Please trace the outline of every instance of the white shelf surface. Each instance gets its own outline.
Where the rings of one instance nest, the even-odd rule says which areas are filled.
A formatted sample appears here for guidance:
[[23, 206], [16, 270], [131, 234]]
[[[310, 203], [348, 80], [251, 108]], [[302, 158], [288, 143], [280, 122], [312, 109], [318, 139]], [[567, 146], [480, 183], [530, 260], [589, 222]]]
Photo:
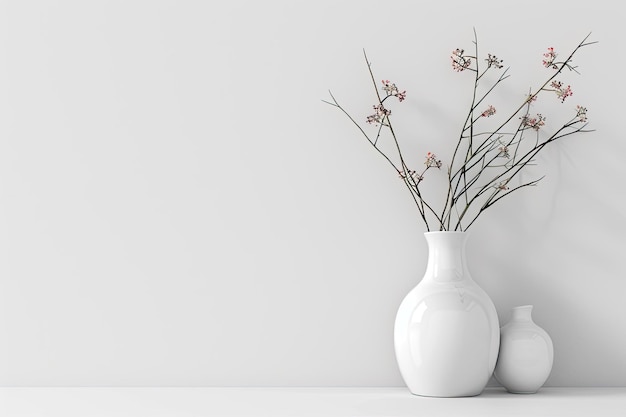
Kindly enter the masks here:
[[478, 397], [444, 399], [413, 396], [404, 388], [159, 388], [108, 388], [92, 387], [58, 388], [0, 387], [0, 416], [5, 417], [99, 417], [104, 416], [131, 417], [192, 417], [208, 416], [299, 417], [319, 416], [330, 417], [407, 417], [414, 416], [435, 417], [474, 416], [575, 417], [579, 416], [626, 417], [626, 388], [557, 388], [545, 387], [536, 394], [528, 395], [510, 394], [500, 388], [488, 388]]

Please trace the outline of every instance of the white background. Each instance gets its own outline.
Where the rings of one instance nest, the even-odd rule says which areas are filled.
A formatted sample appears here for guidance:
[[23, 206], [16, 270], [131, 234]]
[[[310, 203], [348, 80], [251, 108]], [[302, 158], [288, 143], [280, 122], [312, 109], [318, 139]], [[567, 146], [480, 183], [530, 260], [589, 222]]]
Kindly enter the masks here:
[[0, 1], [0, 385], [299, 386], [402, 386], [392, 349], [393, 316], [402, 298], [422, 277], [426, 256], [424, 229], [404, 185], [341, 113], [322, 102], [329, 90], [362, 122], [376, 100], [361, 52], [365, 48], [378, 78], [389, 78], [408, 92], [407, 102], [393, 108], [398, 128], [420, 162], [428, 150], [445, 158], [455, 142], [470, 99], [471, 75], [452, 71], [448, 57], [454, 48], [471, 49], [475, 27], [483, 53], [494, 53], [512, 67], [501, 97], [503, 107], [517, 103], [530, 86], [546, 74], [540, 55], [550, 46], [565, 54], [590, 32], [598, 44], [584, 49], [576, 59], [581, 75], [565, 75], [575, 94], [563, 106], [586, 105], [594, 133], [572, 137], [547, 149], [529, 175], [547, 175], [538, 187], [519, 192], [490, 209], [471, 230], [468, 252], [471, 275], [491, 296], [504, 323], [513, 305], [534, 304], [534, 319], [554, 338], [555, 362], [548, 386], [626, 386], [626, 315], [624, 157], [623, 15], [615, 1], [438, 2], [392, 1], [58, 1]]

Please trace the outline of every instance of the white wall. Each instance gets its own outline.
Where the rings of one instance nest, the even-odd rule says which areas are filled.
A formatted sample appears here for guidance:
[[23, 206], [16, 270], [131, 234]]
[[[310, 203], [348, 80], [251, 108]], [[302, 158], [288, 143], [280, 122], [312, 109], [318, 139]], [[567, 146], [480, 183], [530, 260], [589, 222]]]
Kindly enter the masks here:
[[623, 266], [626, 229], [623, 111], [624, 27], [616, 1], [491, 2], [329, 1], [41, 1], [0, 1], [0, 385], [361, 385], [372, 386], [403, 385], [393, 356], [392, 329], [396, 309], [403, 296], [420, 280], [426, 257], [423, 227], [402, 184], [341, 114], [320, 101], [331, 91], [361, 120], [368, 114], [374, 99], [361, 52], [365, 47], [378, 77], [392, 79], [408, 91], [407, 103], [396, 111], [399, 131], [413, 139], [417, 155], [432, 151], [445, 156], [454, 141], [467, 106], [470, 81], [450, 70], [448, 52], [457, 47], [470, 49], [475, 26], [482, 46], [511, 64], [510, 94], [521, 94], [544, 69], [535, 61], [548, 46], [568, 51], [590, 31], [600, 43], [581, 52], [578, 62], [582, 76], [570, 75], [576, 103], [587, 105], [594, 133], [573, 138], [546, 151], [533, 172], [548, 175], [539, 187], [521, 192], [488, 212], [470, 233], [469, 263], [473, 276], [493, 298], [503, 322], [514, 305], [535, 304], [534, 318], [553, 336], [556, 357], [549, 385], [626, 385], [626, 278]]

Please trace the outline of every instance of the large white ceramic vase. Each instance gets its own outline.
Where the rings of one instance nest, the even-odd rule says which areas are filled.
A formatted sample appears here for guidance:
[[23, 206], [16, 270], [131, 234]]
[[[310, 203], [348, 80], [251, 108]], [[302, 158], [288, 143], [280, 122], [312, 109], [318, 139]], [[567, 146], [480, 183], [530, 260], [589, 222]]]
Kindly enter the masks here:
[[403, 378], [411, 393], [422, 396], [443, 397], [462, 397], [479, 395], [485, 388], [494, 370], [498, 354], [500, 333], [498, 318], [494, 304], [485, 292], [472, 280], [466, 264], [465, 251], [467, 232], [425, 232], [429, 252], [426, 271], [422, 280], [403, 300], [398, 310], [395, 323], [394, 336], [396, 358]]

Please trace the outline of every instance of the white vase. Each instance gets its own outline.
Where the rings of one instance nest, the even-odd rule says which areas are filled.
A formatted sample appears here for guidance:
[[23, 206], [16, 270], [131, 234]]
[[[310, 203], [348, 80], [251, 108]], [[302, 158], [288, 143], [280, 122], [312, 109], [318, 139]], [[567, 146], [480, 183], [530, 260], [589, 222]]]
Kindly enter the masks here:
[[483, 391], [493, 372], [498, 354], [500, 329], [496, 310], [490, 298], [472, 279], [466, 265], [465, 251], [467, 232], [425, 232], [429, 251], [426, 271], [422, 280], [403, 300], [398, 310], [395, 323], [394, 337], [396, 357], [401, 374], [411, 393], [422, 396], [445, 397], [459, 397], [479, 395]]
[[501, 343], [499, 356], [494, 375], [497, 381], [505, 387], [510, 393], [535, 393], [546, 381], [551, 371], [553, 363], [553, 343], [546, 331], [534, 323], [532, 319], [532, 305], [513, 307], [511, 320], [501, 328]]

